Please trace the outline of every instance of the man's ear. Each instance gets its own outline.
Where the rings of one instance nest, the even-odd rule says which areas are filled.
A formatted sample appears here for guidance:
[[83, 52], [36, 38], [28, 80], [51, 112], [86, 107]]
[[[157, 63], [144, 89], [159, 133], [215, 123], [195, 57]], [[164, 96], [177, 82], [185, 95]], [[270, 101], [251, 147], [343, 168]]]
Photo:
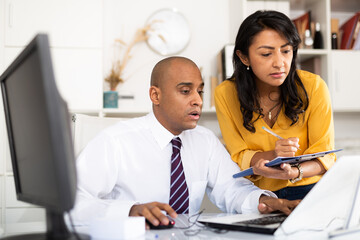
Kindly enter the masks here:
[[161, 94], [160, 94], [161, 92], [159, 88], [155, 86], [151, 86], [149, 90], [149, 93], [150, 99], [154, 105], [159, 105], [160, 101]]
[[236, 50], [236, 54], [244, 65], [249, 66], [250, 64], [248, 57], [246, 55], [242, 54], [240, 50]]

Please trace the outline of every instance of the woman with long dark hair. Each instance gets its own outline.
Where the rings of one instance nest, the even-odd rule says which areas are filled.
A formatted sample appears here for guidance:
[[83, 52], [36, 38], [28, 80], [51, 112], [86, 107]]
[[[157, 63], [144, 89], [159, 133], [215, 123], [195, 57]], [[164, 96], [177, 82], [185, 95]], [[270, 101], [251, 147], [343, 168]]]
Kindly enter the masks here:
[[[255, 173], [250, 178], [258, 187], [273, 191], [281, 198], [292, 199], [302, 199], [327, 170], [333, 165], [336, 159], [336, 155], [332, 154], [296, 165], [283, 164], [278, 168], [265, 167], [266, 163], [278, 156], [287, 157], [329, 150], [334, 149], [334, 131], [332, 111], [329, 93], [326, 84], [318, 75], [305, 71], [296, 69], [297, 50], [301, 41], [295, 27], [289, 18], [282, 13], [275, 11], [257, 11], [245, 19], [241, 25], [236, 38], [233, 58], [234, 72], [231, 78], [226, 80], [216, 88], [215, 95], [216, 111], [222, 134], [227, 148], [231, 155], [233, 161], [237, 163], [242, 170], [253, 167]], [[283, 138], [279, 139], [265, 131], [263, 127], [267, 128]]]

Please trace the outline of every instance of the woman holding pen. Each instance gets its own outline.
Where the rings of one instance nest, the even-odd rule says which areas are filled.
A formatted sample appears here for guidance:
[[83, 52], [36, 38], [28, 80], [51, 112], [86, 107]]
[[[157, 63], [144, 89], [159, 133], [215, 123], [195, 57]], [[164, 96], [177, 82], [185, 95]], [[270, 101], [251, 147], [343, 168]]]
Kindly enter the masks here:
[[295, 166], [283, 164], [278, 168], [265, 167], [266, 162], [279, 156], [288, 157], [330, 150], [334, 149], [334, 130], [332, 112], [329, 93], [326, 84], [319, 76], [312, 73], [296, 69], [296, 60], [298, 47], [301, 41], [295, 27], [287, 16], [277, 11], [257, 11], [244, 20], [237, 34], [233, 56], [234, 72], [231, 78], [226, 80], [215, 89], [215, 102], [217, 115], [224, 141], [233, 161], [237, 163], [242, 171], [252, 166], [255, 174], [248, 178], [261, 188], [274, 191], [279, 197], [289, 199], [302, 199], [327, 170], [334, 164], [337, 156], [333, 153], [317, 159], [305, 162]]

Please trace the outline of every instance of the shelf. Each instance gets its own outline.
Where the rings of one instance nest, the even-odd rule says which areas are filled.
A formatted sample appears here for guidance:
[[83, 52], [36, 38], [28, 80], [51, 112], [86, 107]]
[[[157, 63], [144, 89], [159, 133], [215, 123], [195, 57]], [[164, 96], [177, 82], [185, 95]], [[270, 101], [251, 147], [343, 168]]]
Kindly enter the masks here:
[[10, 177], [14, 176], [12, 171], [10, 172], [11, 171], [7, 171], [3, 173], [0, 173], [0, 176], [8, 177], [9, 175]]
[[203, 109], [202, 112], [204, 114], [209, 114], [216, 113], [216, 111], [215, 107], [213, 107], [209, 109]]
[[339, 52], [350, 53], [354, 52], [352, 53], [360, 53], [360, 50], [356, 50], [348, 49], [344, 50], [346, 49], [334, 49], [330, 51], [335, 52]]
[[328, 52], [328, 50], [326, 49], [299, 49], [298, 52], [299, 55], [326, 55]]
[[[140, 111], [125, 111], [118, 109], [104, 109], [99, 112], [99, 116], [110, 117], [138, 117], [143, 116], [149, 113], [149, 111], [144, 111], [146, 110]], [[216, 113], [215, 107], [213, 107], [209, 109], [203, 109], [202, 111], [202, 115], [211, 115]]]
[[82, 114], [94, 116], [98, 116], [101, 111], [103, 110], [100, 109], [69, 109], [69, 112], [72, 113]]
[[99, 116], [106, 117], [124, 117], [128, 118], [139, 117], [143, 116], [149, 113], [148, 111], [125, 111], [117, 109], [103, 109], [99, 114]]
[[324, 57], [328, 56], [329, 51], [326, 49], [299, 49], [298, 52], [298, 60], [301, 62], [305, 61], [314, 57]]

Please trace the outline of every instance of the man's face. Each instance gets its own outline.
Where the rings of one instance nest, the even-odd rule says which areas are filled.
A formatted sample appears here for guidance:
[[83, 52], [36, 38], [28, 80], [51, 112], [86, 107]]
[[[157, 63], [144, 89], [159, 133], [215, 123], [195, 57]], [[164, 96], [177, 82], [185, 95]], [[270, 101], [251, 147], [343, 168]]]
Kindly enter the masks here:
[[175, 61], [171, 63], [171, 67], [164, 76], [165, 77], [159, 87], [159, 98], [158, 105], [154, 106], [157, 108], [157, 117], [161, 124], [168, 130], [176, 136], [185, 130], [195, 128], [199, 119], [201, 114], [203, 89], [204, 85], [199, 69], [195, 66], [185, 62]]

